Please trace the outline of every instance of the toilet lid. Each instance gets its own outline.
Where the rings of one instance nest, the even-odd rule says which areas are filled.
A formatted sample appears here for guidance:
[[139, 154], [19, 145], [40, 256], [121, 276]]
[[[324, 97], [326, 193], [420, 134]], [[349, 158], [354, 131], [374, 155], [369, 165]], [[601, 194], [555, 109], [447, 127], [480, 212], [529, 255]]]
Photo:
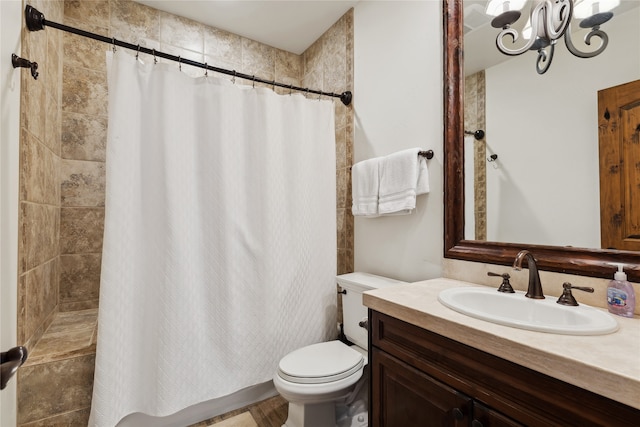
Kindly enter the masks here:
[[296, 383], [315, 384], [336, 381], [352, 375], [362, 368], [364, 364], [364, 358], [362, 354], [339, 341], [331, 341], [307, 346], [294, 351], [283, 357], [278, 366], [278, 374], [285, 380]]

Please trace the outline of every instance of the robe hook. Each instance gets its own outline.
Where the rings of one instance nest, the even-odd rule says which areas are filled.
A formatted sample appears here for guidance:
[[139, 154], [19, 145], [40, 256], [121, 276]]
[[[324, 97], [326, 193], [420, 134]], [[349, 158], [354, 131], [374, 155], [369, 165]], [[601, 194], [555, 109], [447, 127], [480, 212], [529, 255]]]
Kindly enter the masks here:
[[473, 131], [469, 131], [465, 130], [464, 133], [469, 135], [473, 135], [476, 140], [480, 140], [484, 138], [485, 137], [485, 133], [484, 130], [478, 129], [480, 130]]

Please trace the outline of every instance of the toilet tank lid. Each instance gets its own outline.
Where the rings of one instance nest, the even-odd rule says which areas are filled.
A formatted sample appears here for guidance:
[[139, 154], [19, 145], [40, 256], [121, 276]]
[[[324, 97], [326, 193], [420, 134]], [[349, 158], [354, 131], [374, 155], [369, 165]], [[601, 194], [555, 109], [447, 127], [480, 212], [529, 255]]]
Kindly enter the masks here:
[[338, 284], [342, 287], [356, 291], [365, 291], [395, 285], [406, 283], [398, 280], [363, 272], [354, 272], [336, 276]]

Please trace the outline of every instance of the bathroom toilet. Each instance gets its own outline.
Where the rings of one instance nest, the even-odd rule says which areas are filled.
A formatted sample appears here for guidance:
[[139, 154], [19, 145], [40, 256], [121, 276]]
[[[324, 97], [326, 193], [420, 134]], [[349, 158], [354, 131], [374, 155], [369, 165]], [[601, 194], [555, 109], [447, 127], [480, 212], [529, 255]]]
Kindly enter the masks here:
[[282, 358], [273, 379], [276, 390], [289, 402], [288, 417], [283, 427], [367, 427], [368, 391], [368, 372], [366, 368], [367, 362], [368, 334], [365, 322], [368, 317], [367, 309], [362, 302], [362, 293], [365, 291], [405, 283], [400, 281], [366, 273], [355, 272], [337, 276], [337, 282], [343, 291], [342, 302], [344, 336], [355, 345], [350, 346], [338, 340], [314, 344], [295, 350]]

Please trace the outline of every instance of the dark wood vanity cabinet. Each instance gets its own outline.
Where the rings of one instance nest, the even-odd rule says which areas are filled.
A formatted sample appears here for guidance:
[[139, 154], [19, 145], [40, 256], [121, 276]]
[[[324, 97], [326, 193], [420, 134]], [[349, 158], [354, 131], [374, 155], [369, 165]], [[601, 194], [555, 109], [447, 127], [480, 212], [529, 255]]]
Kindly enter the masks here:
[[524, 367], [375, 311], [370, 311], [369, 331], [370, 337], [371, 394], [369, 417], [369, 427], [438, 427], [442, 426], [501, 427], [528, 426], [609, 426], [613, 427], [640, 426], [640, 410], [628, 406]]

